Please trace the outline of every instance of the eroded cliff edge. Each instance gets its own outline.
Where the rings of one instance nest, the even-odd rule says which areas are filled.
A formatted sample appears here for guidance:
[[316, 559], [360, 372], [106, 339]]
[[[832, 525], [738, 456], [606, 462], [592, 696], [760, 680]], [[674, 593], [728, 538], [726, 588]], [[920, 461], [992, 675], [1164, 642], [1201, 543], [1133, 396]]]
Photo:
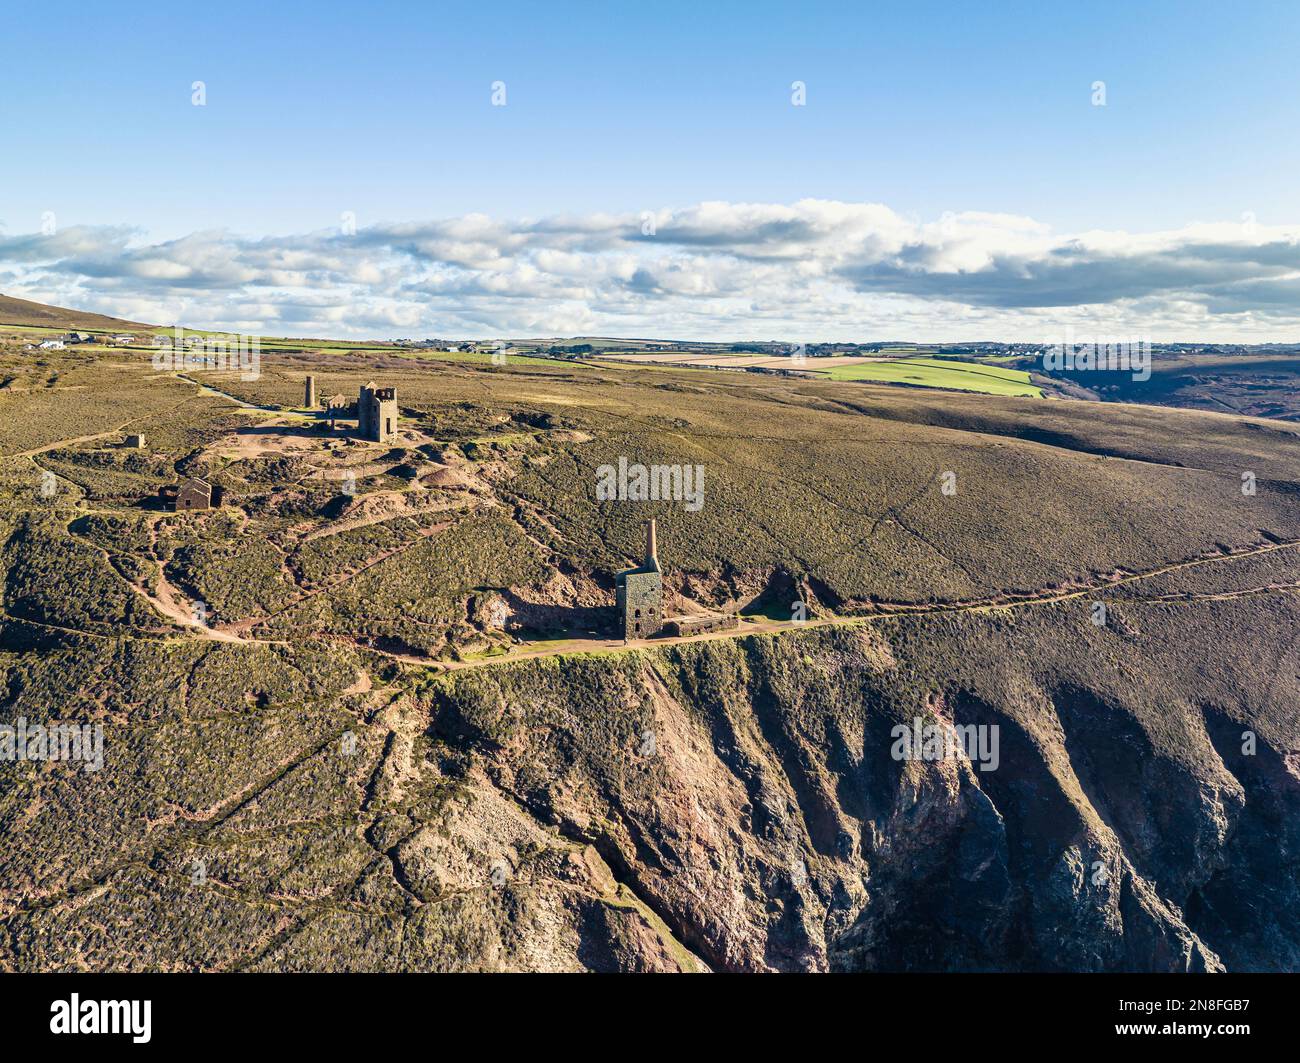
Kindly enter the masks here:
[[[106, 768], [94, 775], [59, 768], [8, 789], [3, 804], [5, 832], [41, 842], [6, 849], [0, 958], [7, 968], [482, 970], [1292, 970], [1300, 959], [1297, 889], [1298, 733], [1293, 594], [1180, 603], [1114, 601], [1106, 628], [1093, 627], [1081, 602], [856, 623], [610, 654], [565, 655], [437, 675], [406, 672], [359, 684], [352, 651], [238, 646], [62, 647], [42, 665], [68, 675], [133, 675], [136, 688], [185, 665], [185, 683], [148, 689], [149, 712], [108, 724]], [[958, 757], [897, 759], [893, 727], [918, 719], [998, 729], [996, 768]], [[278, 691], [231, 713], [227, 694], [256, 674]]]
[[[908, 621], [709, 642], [657, 651], [480, 670], [439, 681], [429, 690], [434, 732], [446, 772], [482, 775], [539, 822], [592, 846], [683, 943], [717, 970], [1023, 969], [1184, 971], [1294, 968], [1300, 936], [1295, 913], [1298, 777], [1294, 710], [1295, 658], [1280, 607], [1245, 638], [1230, 607], [1114, 609], [1117, 630], [1091, 630], [1071, 604], [1037, 611]], [[896, 760], [895, 725], [919, 719], [996, 728], [998, 760], [990, 771], [966, 758]]]

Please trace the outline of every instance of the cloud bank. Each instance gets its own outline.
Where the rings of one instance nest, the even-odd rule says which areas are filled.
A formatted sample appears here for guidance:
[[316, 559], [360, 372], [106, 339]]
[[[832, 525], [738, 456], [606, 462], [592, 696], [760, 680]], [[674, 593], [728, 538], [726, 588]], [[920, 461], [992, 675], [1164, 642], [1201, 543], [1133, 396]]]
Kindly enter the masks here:
[[1145, 335], [1155, 339], [1300, 340], [1300, 227], [1267, 227], [1248, 219], [1149, 233], [1102, 231], [1058, 235], [1032, 218], [967, 211], [920, 222], [878, 204], [806, 200], [788, 205], [714, 202], [644, 213], [593, 213], [505, 221], [478, 214], [426, 222], [387, 223], [257, 239], [214, 229], [155, 243], [139, 230], [113, 226], [74, 226], [44, 234], [0, 234], [0, 288], [9, 294], [142, 320], [281, 335], [381, 337], [457, 337], [615, 335], [709, 339], [856, 340], [1056, 339], [1066, 330]]

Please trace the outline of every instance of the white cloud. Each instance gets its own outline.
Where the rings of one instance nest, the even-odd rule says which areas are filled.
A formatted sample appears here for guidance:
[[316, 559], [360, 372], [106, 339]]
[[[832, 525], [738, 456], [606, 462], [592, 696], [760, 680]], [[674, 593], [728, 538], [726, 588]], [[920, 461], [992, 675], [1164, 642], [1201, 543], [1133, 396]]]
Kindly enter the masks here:
[[877, 204], [805, 200], [792, 204], [705, 203], [653, 212], [653, 234], [646, 235], [642, 213], [570, 215], [508, 221], [479, 214], [433, 221], [377, 224], [350, 235], [328, 231], [252, 239], [223, 231], [204, 231], [161, 243], [122, 227], [76, 226], [50, 234], [0, 235], [0, 274], [9, 293], [162, 323], [255, 328], [268, 334], [369, 336], [403, 334], [458, 336], [608, 334], [804, 340], [1009, 338], [1050, 341], [1067, 327], [1113, 330], [1161, 338], [1300, 339], [1300, 228], [1260, 226], [1253, 221], [1193, 224], [1176, 231], [1137, 233], [1106, 231], [1058, 234], [1031, 218], [967, 211], [919, 221]]

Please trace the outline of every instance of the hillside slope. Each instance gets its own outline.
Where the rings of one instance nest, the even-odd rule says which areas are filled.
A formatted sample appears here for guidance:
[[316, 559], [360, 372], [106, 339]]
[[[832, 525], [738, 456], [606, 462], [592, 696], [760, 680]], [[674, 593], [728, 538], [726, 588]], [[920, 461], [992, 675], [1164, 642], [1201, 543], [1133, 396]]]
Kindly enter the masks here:
[[[615, 970], [1286, 970], [1300, 961], [1295, 827], [1300, 796], [1300, 441], [1291, 425], [1146, 407], [991, 398], [705, 374], [542, 365], [480, 366], [408, 355], [267, 357], [256, 380], [214, 373], [201, 378], [251, 408], [123, 351], [8, 360], [13, 386], [0, 391], [0, 720], [93, 722], [103, 728], [104, 765], [0, 763], [0, 872], [0, 966], [8, 969]], [[646, 517], [654, 515], [673, 608], [739, 608], [767, 618], [702, 640], [619, 647], [606, 638], [615, 572], [636, 556]], [[400, 437], [380, 446], [333, 435], [295, 408], [309, 370], [325, 395], [374, 379], [398, 386]], [[595, 469], [620, 459], [703, 465], [703, 506], [595, 499]], [[981, 727], [988, 755], [898, 756], [896, 726]], [[151, 500], [160, 483], [202, 474], [227, 491], [220, 510], [164, 513]], [[144, 433], [145, 450], [120, 447], [124, 431]]]
[[43, 304], [0, 294], [0, 324], [91, 330], [143, 329], [153, 327], [145, 324], [88, 312]]

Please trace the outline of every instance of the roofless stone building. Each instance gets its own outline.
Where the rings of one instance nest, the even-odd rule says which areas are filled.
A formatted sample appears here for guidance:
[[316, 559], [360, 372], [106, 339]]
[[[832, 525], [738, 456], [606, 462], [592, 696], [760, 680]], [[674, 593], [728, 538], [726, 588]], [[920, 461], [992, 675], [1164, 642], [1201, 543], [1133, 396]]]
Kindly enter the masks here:
[[373, 380], [361, 387], [357, 404], [358, 420], [358, 433], [362, 438], [381, 443], [389, 442], [395, 435], [398, 416], [394, 387], [379, 388]]
[[356, 436], [373, 442], [386, 443], [396, 437], [398, 416], [395, 387], [380, 387], [372, 380], [361, 386], [355, 403], [348, 402], [342, 394], [324, 397], [318, 396], [316, 376], [308, 374], [304, 380], [304, 407], [310, 409], [322, 407], [332, 430], [337, 419], [355, 417], [357, 421]]
[[646, 555], [641, 566], [618, 573], [615, 578], [617, 611], [625, 640], [648, 638], [660, 632], [662, 625], [662, 608], [663, 586], [662, 575], [657, 556], [656, 525], [653, 519], [647, 524]]
[[645, 639], [659, 635], [676, 636], [691, 636], [732, 629], [738, 625], [739, 619], [735, 612], [716, 613], [708, 612], [666, 618], [663, 609], [663, 575], [657, 555], [656, 522], [652, 518], [647, 525], [645, 558], [641, 566], [616, 573], [616, 609], [624, 640]]
[[176, 511], [206, 510], [220, 504], [220, 495], [208, 481], [199, 477], [190, 477], [178, 484], [164, 485], [159, 491], [159, 497], [165, 508]]

